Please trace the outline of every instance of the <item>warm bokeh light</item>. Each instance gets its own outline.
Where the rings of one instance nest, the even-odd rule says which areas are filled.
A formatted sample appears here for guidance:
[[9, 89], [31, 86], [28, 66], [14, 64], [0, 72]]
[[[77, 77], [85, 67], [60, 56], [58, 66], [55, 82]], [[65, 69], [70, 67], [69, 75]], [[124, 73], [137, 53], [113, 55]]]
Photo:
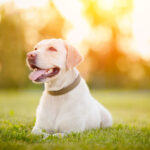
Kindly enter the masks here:
[[[85, 61], [80, 66], [80, 71], [86, 79], [95, 85], [103, 86], [104, 87], [108, 84], [114, 86], [119, 85], [128, 86], [128, 84], [133, 82], [133, 86], [143, 86], [150, 84], [150, 79], [148, 78], [150, 74], [149, 68], [150, 64], [150, 22], [149, 18], [150, 10], [150, 1], [146, 0], [142, 1], [138, 0], [0, 0], [0, 7], [4, 9], [0, 13], [0, 24], [3, 20], [1, 27], [2, 32], [0, 38], [5, 43], [5, 38], [9, 40], [10, 44], [8, 48], [8, 51], [14, 50], [14, 42], [18, 47], [18, 52], [17, 56], [20, 57], [20, 48], [25, 53], [31, 50], [34, 45], [40, 40], [50, 38], [62, 38], [68, 41], [80, 51], [85, 57]], [[12, 42], [13, 38], [8, 34], [4, 34], [9, 30], [13, 37], [16, 33], [16, 39]], [[0, 72], [3, 72], [4, 65], [0, 59]], [[18, 77], [12, 73], [12, 80], [16, 82]], [[3, 73], [5, 77], [11, 74], [11, 68], [9, 72]], [[4, 51], [3, 48], [4, 46], [0, 44], [0, 48]], [[18, 43], [22, 41], [22, 45]], [[8, 67], [13, 63], [9, 63]], [[18, 32], [18, 28], [21, 30]], [[22, 61], [21, 57], [19, 61]], [[118, 83], [118, 77], [120, 80]], [[24, 77], [25, 81], [26, 77]]]
[[[83, 14], [84, 7], [82, 1], [78, 0], [53, 0], [53, 2], [58, 10], [64, 18], [72, 24], [72, 27], [64, 35], [64, 37], [74, 45], [80, 49], [81, 48], [85, 50], [86, 52], [89, 48], [81, 43], [86, 40], [93, 45], [95, 42], [95, 46], [97, 42], [102, 43], [100, 42], [104, 41], [105, 37], [108, 37], [108, 41], [110, 39], [109, 34], [110, 33], [105, 33], [105, 29], [100, 31], [101, 30], [96, 30], [96, 28], [92, 28]], [[131, 14], [128, 14], [133, 16], [132, 33], [133, 31], [133, 42], [127, 46], [132, 48], [124, 48], [124, 44], [122, 43], [127, 43], [125, 39], [120, 40], [122, 47], [123, 50], [126, 49], [125, 51], [129, 51], [129, 53], [135, 52], [143, 58], [147, 60], [148, 59], [150, 59], [150, 42], [149, 44], [150, 36], [150, 22], [148, 18], [149, 18], [150, 11], [149, 7], [150, 5], [150, 1], [148, 0], [141, 1], [137, 0], [134, 0], [133, 6], [133, 10]], [[44, 7], [48, 4], [49, 0], [0, 0], [0, 4], [4, 4], [9, 2], [13, 2], [17, 8], [22, 9], [40, 8]], [[114, 11], [114, 6], [118, 6], [122, 3], [125, 3], [124, 2], [116, 0], [97, 0], [98, 8], [103, 9], [106, 11]], [[119, 25], [126, 24], [128, 24], [129, 20], [124, 20], [120, 18]], [[31, 16], [31, 13], [26, 12], [26, 17], [28, 17], [27, 15]], [[122, 32], [127, 31], [122, 29], [121, 28]], [[43, 14], [48, 16], [50, 14]], [[95, 35], [96, 38], [94, 38]], [[95, 47], [96, 50], [96, 46]]]
[[[73, 25], [73, 26], [72, 30], [67, 33], [66, 39], [70, 41], [72, 43], [76, 45], [80, 45], [82, 41], [88, 39], [89, 43], [90, 41], [96, 45], [97, 40], [97, 36], [98, 38], [100, 33], [101, 34], [107, 36], [105, 32], [105, 30], [101, 32], [94, 32], [95, 29], [91, 28], [91, 27], [87, 22], [83, 16], [82, 13], [82, 6], [80, 2], [81, 1], [76, 0], [72, 1], [66, 0], [62, 2], [58, 0], [54, 1], [54, 2], [56, 6], [63, 16], [70, 21]], [[150, 45], [149, 41], [150, 37], [150, 30], [149, 25], [150, 27], [150, 22], [148, 18], [150, 13], [150, 8], [149, 10], [150, 3], [148, 0], [143, 2], [143, 1], [134, 0], [133, 19], [133, 34], [134, 38], [133, 39], [133, 43], [128, 45], [129, 49], [124, 47], [121, 49], [126, 49], [126, 51], [131, 51], [135, 52], [145, 59], [149, 59], [150, 57]], [[105, 10], [112, 11], [114, 11], [112, 9], [114, 6], [114, 4], [119, 5], [120, 1], [110, 0], [98, 0], [99, 7]], [[119, 24], [125, 24], [125, 26], [128, 26], [130, 20], [121, 20], [121, 18]], [[93, 32], [95, 33], [96, 37], [95, 39], [91, 38]], [[98, 43], [99, 42], [103, 41], [103, 37], [101, 41], [99, 37]], [[125, 29], [125, 30], [121, 32], [123, 32], [128, 31]], [[129, 28], [131, 28], [131, 24], [130, 23]], [[124, 43], [126, 43], [126, 40], [124, 40]], [[87, 50], [87, 46], [86, 49], [84, 50]], [[128, 52], [131, 53], [133, 52]]]
[[112, 9], [114, 6], [115, 0], [98, 0], [98, 3], [99, 7], [105, 10], [109, 10], [108, 11]]
[[135, 49], [139, 54], [140, 55], [145, 59], [150, 59], [150, 18], [149, 20], [150, 14], [150, 1], [148, 0], [141, 1], [139, 0], [134, 0], [133, 18], [133, 29]]
[[14, 0], [15, 6], [18, 8], [23, 9], [27, 9], [33, 7], [42, 7], [46, 6], [46, 5], [48, 2], [48, 0]]
[[60, 0], [53, 0], [54, 3], [57, 8], [60, 12], [72, 25], [72, 26], [71, 30], [67, 33], [66, 33], [65, 37], [68, 41], [74, 45], [79, 48], [79, 47], [81, 43], [88, 35], [90, 29], [89, 25], [85, 19], [82, 14], [82, 10], [83, 8], [82, 3], [78, 0], [64, 0], [66, 1]]

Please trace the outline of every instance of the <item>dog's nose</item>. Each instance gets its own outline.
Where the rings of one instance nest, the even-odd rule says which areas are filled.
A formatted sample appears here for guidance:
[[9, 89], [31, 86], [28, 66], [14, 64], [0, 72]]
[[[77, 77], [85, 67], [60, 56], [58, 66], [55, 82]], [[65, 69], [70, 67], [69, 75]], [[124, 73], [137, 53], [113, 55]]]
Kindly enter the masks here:
[[35, 59], [37, 55], [36, 53], [30, 52], [28, 53], [27, 54], [27, 58], [30, 60], [35, 60]]

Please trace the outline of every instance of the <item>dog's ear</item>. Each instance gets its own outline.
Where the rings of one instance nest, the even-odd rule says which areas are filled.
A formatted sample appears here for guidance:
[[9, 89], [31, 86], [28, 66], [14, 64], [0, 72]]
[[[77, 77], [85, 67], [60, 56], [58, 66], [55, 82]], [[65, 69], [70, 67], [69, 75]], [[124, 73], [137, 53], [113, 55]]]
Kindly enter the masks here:
[[65, 41], [64, 41], [67, 52], [66, 64], [67, 68], [67, 69], [71, 69], [79, 64], [83, 59], [83, 58], [77, 50], [71, 45]]

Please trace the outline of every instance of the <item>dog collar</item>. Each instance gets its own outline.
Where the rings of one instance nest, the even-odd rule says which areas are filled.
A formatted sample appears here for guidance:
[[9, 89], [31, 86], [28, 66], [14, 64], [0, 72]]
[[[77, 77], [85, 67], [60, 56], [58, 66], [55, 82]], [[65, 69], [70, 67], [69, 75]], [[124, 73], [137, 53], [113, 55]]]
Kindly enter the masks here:
[[74, 82], [69, 85], [68, 86], [57, 91], [48, 91], [49, 94], [53, 96], [57, 96], [65, 94], [69, 92], [75, 88], [80, 82], [81, 79], [80, 74], [79, 74], [75, 80], [74, 81]]

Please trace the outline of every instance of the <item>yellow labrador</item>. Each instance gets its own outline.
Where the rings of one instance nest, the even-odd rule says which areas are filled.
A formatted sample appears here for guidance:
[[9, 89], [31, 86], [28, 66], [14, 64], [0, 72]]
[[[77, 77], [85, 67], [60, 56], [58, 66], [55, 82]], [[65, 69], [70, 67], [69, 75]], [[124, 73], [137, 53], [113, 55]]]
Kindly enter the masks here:
[[[104, 128], [112, 126], [112, 119], [111, 115], [107, 109], [101, 104], [96, 101], [91, 95], [88, 88], [86, 83], [79, 73], [76, 67], [82, 60], [81, 56], [77, 50], [65, 41], [61, 39], [50, 39], [46, 40], [43, 40], [36, 45], [33, 51], [29, 52], [27, 55], [27, 63], [32, 71], [29, 77], [34, 83], [44, 83], [45, 87], [36, 113], [36, 122], [34, 127], [32, 131], [33, 134], [42, 134], [46, 136], [50, 134], [59, 135], [59, 133], [80, 132], [82, 131], [100, 127]], [[45, 129], [46, 133], [42, 131]]]

